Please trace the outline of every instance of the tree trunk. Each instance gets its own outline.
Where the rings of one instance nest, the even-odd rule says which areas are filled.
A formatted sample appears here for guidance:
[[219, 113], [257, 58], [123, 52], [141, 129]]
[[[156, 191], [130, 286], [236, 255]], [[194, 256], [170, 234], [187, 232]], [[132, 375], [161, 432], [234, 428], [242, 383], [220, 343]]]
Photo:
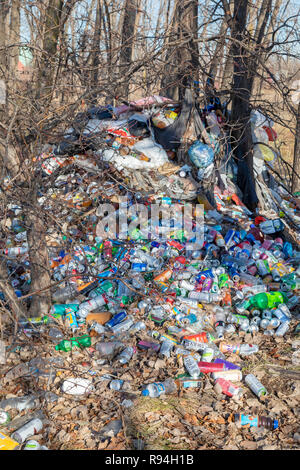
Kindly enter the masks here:
[[300, 101], [298, 105], [298, 106], [296, 122], [296, 130], [294, 148], [293, 170], [298, 174], [293, 173], [292, 180], [292, 192], [295, 192], [300, 190], [300, 178], [299, 180], [300, 172]]
[[55, 60], [57, 53], [61, 28], [61, 20], [64, 1], [62, 0], [50, 0], [46, 9], [45, 18], [45, 28], [43, 40], [43, 57], [40, 67], [40, 81], [39, 96], [46, 98], [49, 103], [52, 98], [52, 93], [54, 74], [56, 69], [55, 64]]
[[[29, 249], [29, 256], [31, 275], [31, 285], [30, 292], [33, 293], [48, 288], [51, 283], [51, 278], [46, 240], [46, 226], [45, 221], [41, 219], [36, 202], [35, 200], [29, 211], [26, 215], [26, 221], [28, 228], [27, 233], [27, 237]], [[42, 293], [33, 295], [30, 307], [30, 315], [35, 316], [45, 315], [48, 313], [51, 306], [51, 297], [50, 290], [44, 290]]]
[[1, 96], [0, 107], [0, 122], [5, 122], [7, 119], [6, 109], [7, 97], [7, 81], [8, 77], [7, 74], [9, 63], [6, 47], [7, 43], [8, 31], [8, 24], [9, 6], [7, 0], [0, 0], [0, 85], [1, 89], [0, 92]]
[[249, 76], [249, 65], [248, 54], [242, 42], [246, 41], [246, 25], [248, 9], [248, 0], [235, 0], [234, 5], [234, 15], [232, 31], [234, 67], [232, 95], [232, 103], [231, 124], [232, 128], [231, 137], [231, 143], [234, 155], [238, 165], [238, 184], [243, 193], [243, 201], [251, 211], [257, 207], [258, 199], [255, 190], [254, 176], [253, 171], [253, 161], [252, 142], [250, 122], [250, 102], [251, 90]]
[[163, 94], [175, 100], [183, 100], [186, 88], [190, 87], [193, 80], [198, 80], [199, 64], [199, 55], [197, 39], [198, 35], [198, 0], [177, 0], [175, 4], [173, 17], [170, 34], [175, 45], [167, 44], [166, 57], [167, 61], [161, 86]]
[[100, 54], [101, 27], [102, 19], [102, 9], [101, 0], [97, 0], [96, 13], [96, 18], [94, 32], [92, 51], [92, 59], [91, 57], [92, 66], [90, 84], [90, 88], [92, 93], [91, 98], [91, 103], [95, 105], [97, 102], [97, 91], [99, 74]]
[[127, 99], [129, 94], [129, 82], [126, 78], [126, 73], [129, 69], [132, 63], [132, 59], [134, 42], [135, 28], [136, 24], [137, 12], [139, 4], [139, 0], [125, 0], [124, 9], [124, 13], [122, 30], [121, 35], [121, 46], [119, 66], [119, 70], [120, 78], [122, 78], [123, 82], [122, 86], [119, 88], [118, 93], [121, 97]]

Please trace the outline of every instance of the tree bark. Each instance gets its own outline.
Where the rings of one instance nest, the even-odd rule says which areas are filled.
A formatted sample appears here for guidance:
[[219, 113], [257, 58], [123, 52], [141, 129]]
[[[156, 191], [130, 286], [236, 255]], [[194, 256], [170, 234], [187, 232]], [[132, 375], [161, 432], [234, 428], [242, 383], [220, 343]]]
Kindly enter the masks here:
[[139, 6], [139, 0], [125, 0], [124, 9], [124, 13], [122, 29], [121, 36], [121, 46], [119, 66], [119, 71], [120, 77], [125, 78], [123, 85], [119, 88], [118, 93], [121, 97], [127, 99], [129, 94], [129, 89], [130, 89], [128, 81], [126, 81], [126, 73], [130, 67], [132, 63], [132, 59], [134, 43], [135, 28], [136, 26], [137, 11]]
[[39, 97], [44, 98], [49, 102], [51, 101], [54, 75], [56, 67], [55, 66], [55, 60], [57, 53], [61, 28], [61, 21], [63, 10], [64, 0], [50, 0], [46, 9], [45, 18], [45, 27], [43, 41], [43, 55], [40, 67], [40, 80]]
[[292, 181], [292, 192], [295, 192], [300, 190], [300, 180], [298, 175], [300, 175], [300, 103], [299, 101], [296, 120], [296, 130], [294, 147], [294, 151], [293, 168], [297, 175], [293, 172]]

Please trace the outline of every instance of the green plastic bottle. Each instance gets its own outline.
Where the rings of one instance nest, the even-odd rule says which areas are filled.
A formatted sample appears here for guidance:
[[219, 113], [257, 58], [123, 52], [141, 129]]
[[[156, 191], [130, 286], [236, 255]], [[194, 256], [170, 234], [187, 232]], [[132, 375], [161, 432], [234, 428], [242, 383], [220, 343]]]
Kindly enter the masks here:
[[86, 348], [91, 346], [91, 339], [92, 338], [87, 335], [83, 335], [85, 336], [71, 338], [70, 340], [64, 340], [55, 346], [55, 350], [60, 351], [68, 352], [72, 350], [75, 346], [81, 349]]
[[257, 294], [243, 302], [241, 306], [242, 310], [247, 310], [251, 307], [254, 307], [260, 310], [270, 309], [278, 307], [281, 303], [287, 303], [288, 299], [285, 293], [279, 292], [268, 292], [266, 293], [261, 293]]

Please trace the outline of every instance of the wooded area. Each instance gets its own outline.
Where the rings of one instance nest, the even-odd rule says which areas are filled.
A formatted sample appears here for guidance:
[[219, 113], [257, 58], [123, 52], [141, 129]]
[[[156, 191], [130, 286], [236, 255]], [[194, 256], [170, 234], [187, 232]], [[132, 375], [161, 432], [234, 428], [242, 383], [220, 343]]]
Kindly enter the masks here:
[[[0, 279], [0, 317], [10, 318], [16, 333], [20, 319], [48, 315], [61, 283], [80, 276], [74, 267], [62, 276], [52, 269], [59, 257], [77, 249], [77, 243], [99, 243], [96, 230], [97, 218], [96, 207], [98, 194], [104, 195], [110, 178], [130, 192], [138, 202], [141, 198], [140, 191], [131, 190], [136, 182], [145, 190], [147, 177], [137, 170], [124, 176], [117, 165], [108, 165], [100, 151], [109, 145], [107, 135], [87, 132], [89, 124], [101, 127], [100, 111], [114, 121], [121, 117], [115, 111], [123, 106], [139, 115], [134, 125], [148, 127], [149, 134], [166, 153], [172, 168], [167, 176], [191, 164], [190, 149], [194, 141], [203, 143], [214, 151], [213, 163], [201, 171], [194, 165], [187, 173], [190, 185], [185, 186], [184, 193], [197, 182], [198, 188], [195, 200], [205, 201], [205, 210], [220, 209], [216, 186], [225, 200], [232, 187], [226, 183], [227, 173], [235, 182], [241, 206], [254, 220], [261, 212], [284, 218], [293, 229], [287, 241], [299, 244], [299, 234], [300, 148], [300, 5], [298, 0], [151, 0], [0, 0], [0, 230], [1, 234]], [[171, 103], [175, 118], [167, 130], [154, 125], [150, 106], [137, 101], [152, 96], [162, 98], [155, 111]], [[274, 180], [282, 184], [285, 201], [296, 201], [288, 216], [275, 193]], [[29, 255], [19, 263], [7, 253], [14, 247]], [[61, 198], [59, 192], [64, 186], [66, 196], [72, 193], [74, 180], [78, 186], [75, 199]], [[218, 133], [216, 139], [212, 131], [214, 124], [208, 120], [211, 109], [215, 114]], [[78, 156], [85, 173], [77, 174], [72, 165]], [[254, 132], [254, 119], [265, 117], [258, 132]], [[49, 159], [60, 159], [65, 158], [53, 172]], [[96, 189], [87, 197], [83, 188], [93, 184]], [[94, 265], [88, 268], [89, 277], [97, 278]], [[263, 125], [270, 138], [261, 142]], [[64, 170], [68, 164], [72, 170], [69, 175]], [[13, 237], [20, 234], [16, 248]], [[18, 290], [20, 275], [23, 289]], [[94, 176], [102, 180], [93, 183]], [[277, 215], [278, 207], [284, 212]]]

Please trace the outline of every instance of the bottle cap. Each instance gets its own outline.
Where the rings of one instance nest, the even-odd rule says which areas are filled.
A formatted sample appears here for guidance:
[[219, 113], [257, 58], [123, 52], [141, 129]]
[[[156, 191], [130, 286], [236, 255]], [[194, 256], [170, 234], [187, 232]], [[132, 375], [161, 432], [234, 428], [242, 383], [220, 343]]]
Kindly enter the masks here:
[[278, 420], [274, 420], [273, 425], [273, 429], [277, 429], [278, 427]]
[[147, 389], [145, 390], [142, 391], [142, 396], [149, 396], [149, 392]]

